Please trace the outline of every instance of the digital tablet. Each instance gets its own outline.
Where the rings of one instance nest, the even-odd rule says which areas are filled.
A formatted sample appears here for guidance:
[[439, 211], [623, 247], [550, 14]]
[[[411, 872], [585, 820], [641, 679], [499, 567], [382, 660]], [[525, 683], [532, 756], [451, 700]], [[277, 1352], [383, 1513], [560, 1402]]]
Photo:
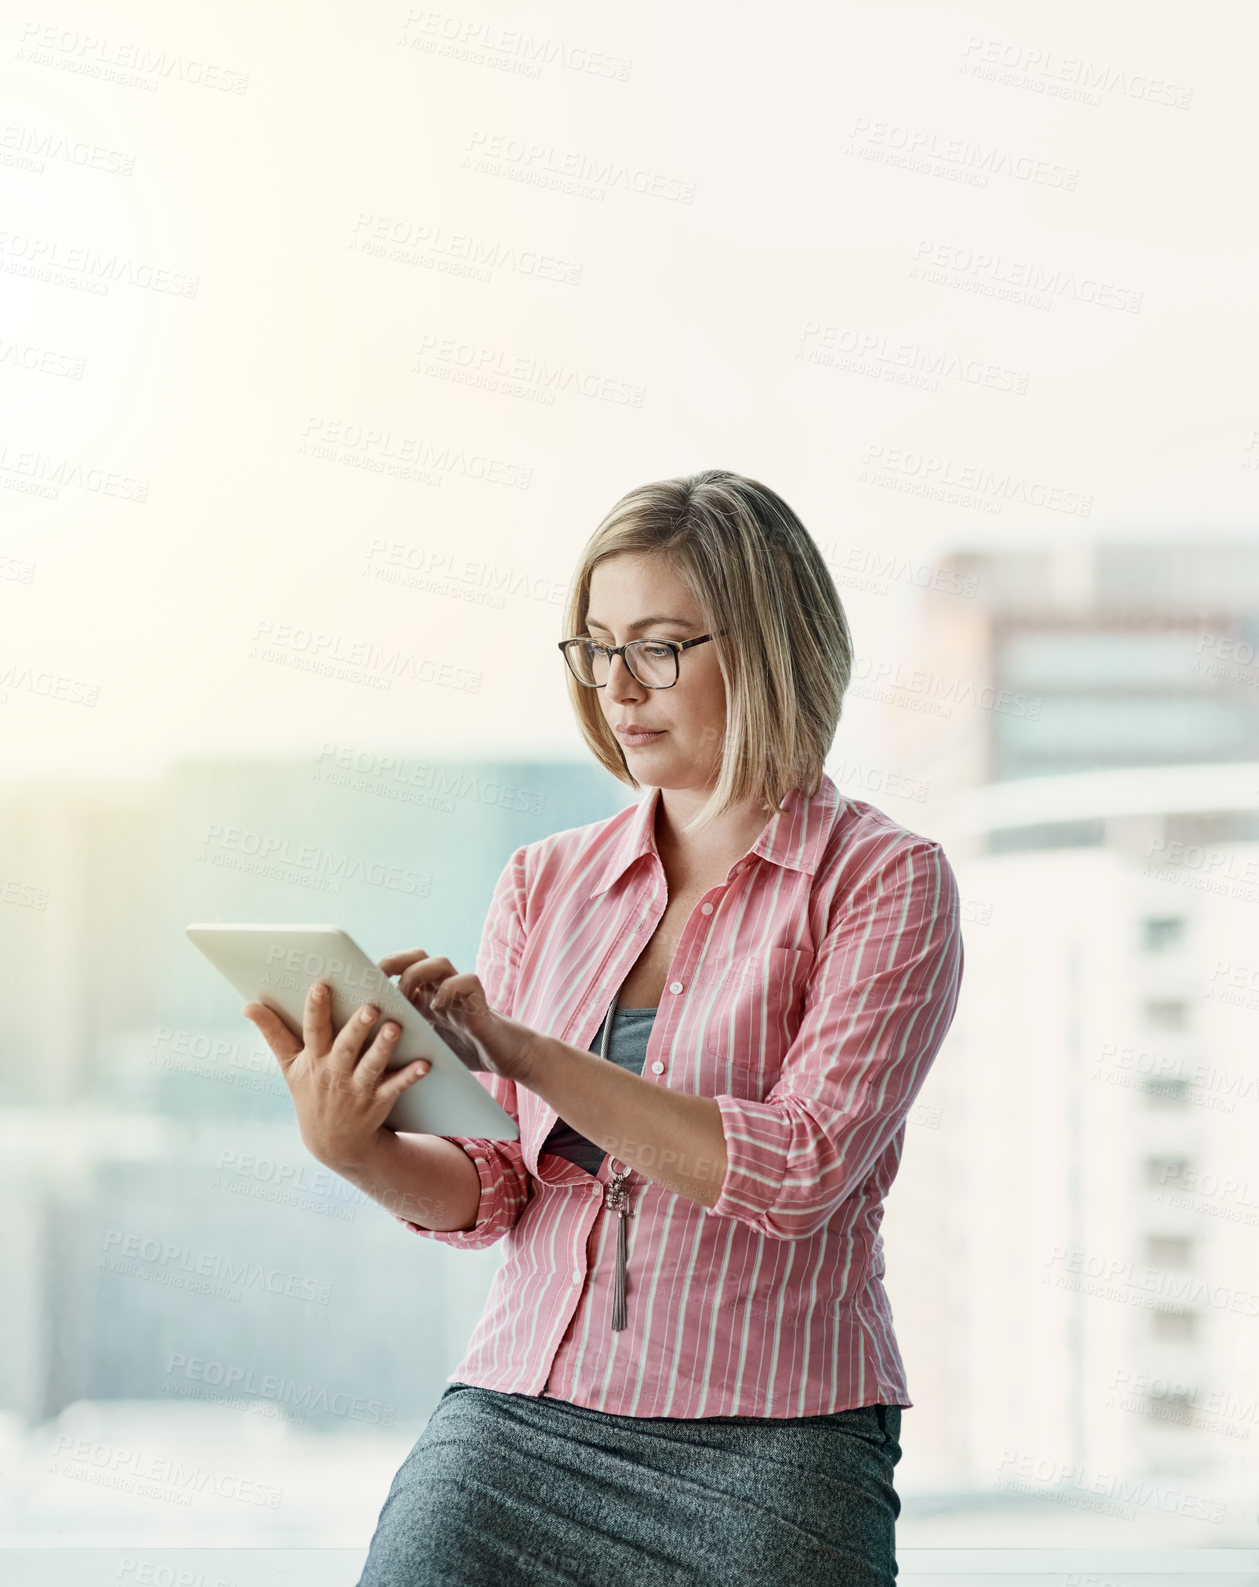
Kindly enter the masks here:
[[242, 997], [279, 1013], [298, 1034], [301, 1030], [308, 988], [317, 980], [330, 986], [334, 1035], [362, 1004], [370, 1002], [381, 1011], [359, 1050], [361, 1056], [386, 1020], [396, 1021], [401, 1031], [388, 1065], [389, 1072], [422, 1058], [430, 1060], [431, 1070], [402, 1093], [385, 1121], [394, 1131], [517, 1140], [519, 1127], [400, 989], [343, 929], [330, 925], [193, 923], [185, 934]]

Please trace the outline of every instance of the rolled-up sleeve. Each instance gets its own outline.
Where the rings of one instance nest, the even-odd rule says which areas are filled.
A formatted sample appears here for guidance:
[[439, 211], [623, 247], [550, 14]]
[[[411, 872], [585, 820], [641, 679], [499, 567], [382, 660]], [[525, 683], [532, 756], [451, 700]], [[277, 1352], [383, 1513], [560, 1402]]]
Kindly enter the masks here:
[[938, 843], [921, 840], [898, 851], [859, 886], [819, 949], [807, 984], [801, 1024], [776, 1081], [762, 1102], [717, 1095], [726, 1144], [727, 1168], [717, 1200], [706, 1214], [734, 1218], [775, 1239], [805, 1238], [824, 1228], [840, 1205], [863, 1183], [904, 1122], [954, 1017], [964, 963], [956, 876]]
[[[521, 1141], [454, 1136], [445, 1136], [463, 1149], [479, 1172], [481, 1194], [477, 1222], [468, 1230], [443, 1231], [426, 1229], [394, 1213], [398, 1221], [417, 1234], [458, 1247], [481, 1249], [501, 1239], [515, 1224], [531, 1195], [532, 1179], [524, 1163]], [[525, 845], [515, 851], [497, 882], [488, 911], [477, 956], [476, 969], [491, 1007], [510, 1015], [513, 1006], [520, 960], [525, 936]], [[514, 1081], [477, 1071], [474, 1077], [520, 1126]]]

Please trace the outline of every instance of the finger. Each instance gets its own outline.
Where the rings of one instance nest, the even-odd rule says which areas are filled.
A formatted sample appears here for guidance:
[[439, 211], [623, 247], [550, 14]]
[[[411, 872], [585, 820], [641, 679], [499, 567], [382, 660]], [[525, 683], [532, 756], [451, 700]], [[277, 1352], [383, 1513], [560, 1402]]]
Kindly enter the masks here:
[[360, 1053], [367, 1036], [373, 1025], [380, 1017], [378, 1005], [367, 1003], [358, 1007], [336, 1035], [326, 1056], [325, 1067], [347, 1076], [352, 1075], [360, 1058]]
[[413, 963], [428, 957], [426, 950], [417, 949], [401, 951], [386, 956], [377, 962], [379, 968], [387, 975], [392, 976], [399, 973]]
[[302, 1032], [304, 1045], [312, 1054], [321, 1055], [327, 1052], [332, 1040], [331, 1021], [331, 1000], [326, 983], [316, 981], [308, 989], [304, 1003]]
[[430, 992], [446, 978], [457, 974], [451, 959], [441, 956], [432, 956], [412, 965], [401, 974], [398, 987], [410, 999], [417, 995], [426, 999]]
[[251, 1002], [242, 1009], [242, 1015], [254, 1022], [284, 1072], [302, 1050], [302, 1042], [279, 1015], [262, 1005]]
[[455, 1013], [473, 1016], [484, 1014], [489, 1007], [479, 978], [473, 971], [450, 976], [442, 982], [432, 1000], [432, 1012], [439, 1015]]
[[498, 1017], [489, 1008], [479, 979], [475, 974], [467, 973], [452, 977], [443, 982], [427, 1011], [427, 1016], [446, 1044], [472, 1070], [483, 1070], [488, 1067], [485, 1040]]
[[364, 1091], [372, 1094], [395, 1052], [401, 1031], [396, 1021], [384, 1021], [380, 1030], [358, 1062], [355, 1072], [356, 1080]]
[[381, 1083], [376, 1093], [377, 1101], [384, 1105], [391, 1106], [404, 1091], [427, 1074], [431, 1066], [428, 1060], [422, 1059], [403, 1067]]

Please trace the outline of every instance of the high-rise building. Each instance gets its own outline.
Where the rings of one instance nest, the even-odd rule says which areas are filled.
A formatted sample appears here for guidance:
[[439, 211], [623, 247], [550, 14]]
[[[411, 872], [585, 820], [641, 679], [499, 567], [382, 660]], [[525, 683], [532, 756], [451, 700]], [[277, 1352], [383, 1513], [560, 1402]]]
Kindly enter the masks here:
[[931, 784], [934, 834], [947, 844], [964, 898], [965, 979], [956, 1022], [922, 1095], [940, 1128], [913, 1134], [888, 1210], [889, 1280], [916, 1393], [915, 1428], [933, 1435], [920, 1467], [942, 1486], [1044, 1498], [1153, 1521], [1170, 1492], [1203, 1541], [1227, 1543], [1247, 1481], [1254, 1488], [1258, 1411], [1252, 1367], [1259, 1316], [1259, 1177], [1252, 1169], [1259, 1116], [1259, 550], [1247, 546], [1130, 545], [957, 553], [923, 607], [920, 637], [888, 698], [888, 763]]

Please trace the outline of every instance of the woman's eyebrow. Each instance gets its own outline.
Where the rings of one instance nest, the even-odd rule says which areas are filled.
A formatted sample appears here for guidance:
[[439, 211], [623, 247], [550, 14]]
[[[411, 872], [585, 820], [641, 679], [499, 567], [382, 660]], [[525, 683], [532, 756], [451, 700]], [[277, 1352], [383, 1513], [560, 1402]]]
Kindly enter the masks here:
[[[628, 625], [627, 632], [633, 632], [647, 627], [661, 625], [684, 626], [694, 626], [690, 620], [669, 616], [662, 616], [658, 615], [644, 618]], [[609, 627], [598, 620], [588, 616], [587, 621], [587, 626], [600, 628], [609, 632], [613, 631]]]

